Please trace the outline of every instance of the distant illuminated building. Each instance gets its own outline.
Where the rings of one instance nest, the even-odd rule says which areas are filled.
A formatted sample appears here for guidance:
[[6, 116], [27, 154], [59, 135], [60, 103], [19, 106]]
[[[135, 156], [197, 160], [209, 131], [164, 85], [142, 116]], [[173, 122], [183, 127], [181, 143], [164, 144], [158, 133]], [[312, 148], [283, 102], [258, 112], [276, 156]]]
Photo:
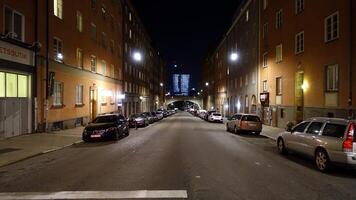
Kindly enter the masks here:
[[173, 74], [173, 91], [174, 95], [179, 96], [188, 96], [189, 94], [190, 76], [189, 74]]

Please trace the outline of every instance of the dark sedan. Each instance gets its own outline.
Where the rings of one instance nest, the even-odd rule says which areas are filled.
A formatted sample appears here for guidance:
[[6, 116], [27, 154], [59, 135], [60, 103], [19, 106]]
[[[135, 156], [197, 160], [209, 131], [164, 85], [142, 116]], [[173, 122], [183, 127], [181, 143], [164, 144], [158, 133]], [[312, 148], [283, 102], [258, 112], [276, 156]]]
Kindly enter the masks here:
[[147, 117], [143, 114], [134, 114], [129, 117], [129, 123], [130, 127], [145, 127], [149, 125], [149, 121]]
[[93, 122], [86, 126], [83, 132], [82, 137], [83, 141], [87, 142], [91, 141], [102, 140], [117, 140], [121, 138], [119, 137], [128, 136], [129, 134], [129, 125], [125, 117], [121, 115], [112, 114], [108, 115], [98, 116]]

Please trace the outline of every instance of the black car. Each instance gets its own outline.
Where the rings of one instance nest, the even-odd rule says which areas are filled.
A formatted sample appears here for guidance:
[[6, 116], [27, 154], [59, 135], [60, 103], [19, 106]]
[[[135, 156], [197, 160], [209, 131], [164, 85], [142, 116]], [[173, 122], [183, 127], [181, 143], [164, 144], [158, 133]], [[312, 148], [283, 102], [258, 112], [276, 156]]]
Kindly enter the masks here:
[[86, 126], [83, 132], [82, 137], [83, 141], [87, 142], [91, 141], [102, 140], [116, 140], [120, 139], [120, 137], [129, 135], [129, 125], [126, 119], [123, 115], [109, 114], [110, 115], [106, 115], [98, 116], [93, 122]]

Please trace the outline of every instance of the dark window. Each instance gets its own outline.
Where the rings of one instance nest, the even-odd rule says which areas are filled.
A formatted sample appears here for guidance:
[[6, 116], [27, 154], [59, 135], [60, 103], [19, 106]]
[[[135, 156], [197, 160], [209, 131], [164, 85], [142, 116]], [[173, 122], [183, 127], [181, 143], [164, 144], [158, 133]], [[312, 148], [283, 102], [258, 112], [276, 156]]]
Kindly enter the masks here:
[[307, 132], [305, 133], [311, 134], [315, 134], [315, 135], [319, 134], [321, 129], [323, 125], [323, 123], [321, 122], [312, 122], [308, 128]]
[[91, 8], [94, 8], [92, 9], [96, 8], [97, 1], [95, 0], [91, 0]]
[[346, 125], [334, 124], [326, 124], [326, 125], [323, 131], [323, 136], [327, 136], [340, 138], [344, 137], [344, 134], [346, 129]]
[[281, 109], [280, 110], [280, 118], [283, 119], [284, 118], [284, 114], [285, 110], [283, 108]]
[[293, 130], [293, 132], [304, 132], [305, 128], [308, 126], [309, 122], [302, 122], [302, 123], [296, 126]]

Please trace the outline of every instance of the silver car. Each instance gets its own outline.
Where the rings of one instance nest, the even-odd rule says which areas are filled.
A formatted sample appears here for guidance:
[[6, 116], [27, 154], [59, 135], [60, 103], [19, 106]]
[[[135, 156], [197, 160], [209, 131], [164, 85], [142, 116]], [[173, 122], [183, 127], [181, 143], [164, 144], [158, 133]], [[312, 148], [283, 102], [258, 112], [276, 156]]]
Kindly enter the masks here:
[[355, 121], [343, 119], [329, 118], [311, 118], [284, 132], [279, 134], [277, 138], [277, 143], [278, 151], [282, 154], [286, 154], [289, 150], [315, 158], [315, 163], [319, 171], [325, 172], [329, 170], [331, 164], [338, 164], [349, 165], [355, 168], [356, 166], [356, 141], [354, 135], [355, 125]]
[[228, 118], [228, 122], [226, 124], [226, 129], [228, 132], [232, 131], [236, 134], [243, 131], [247, 132], [251, 132], [257, 134], [255, 135], [260, 135], [260, 134], [262, 130], [262, 123], [259, 117], [259, 116], [251, 114], [236, 114]]

